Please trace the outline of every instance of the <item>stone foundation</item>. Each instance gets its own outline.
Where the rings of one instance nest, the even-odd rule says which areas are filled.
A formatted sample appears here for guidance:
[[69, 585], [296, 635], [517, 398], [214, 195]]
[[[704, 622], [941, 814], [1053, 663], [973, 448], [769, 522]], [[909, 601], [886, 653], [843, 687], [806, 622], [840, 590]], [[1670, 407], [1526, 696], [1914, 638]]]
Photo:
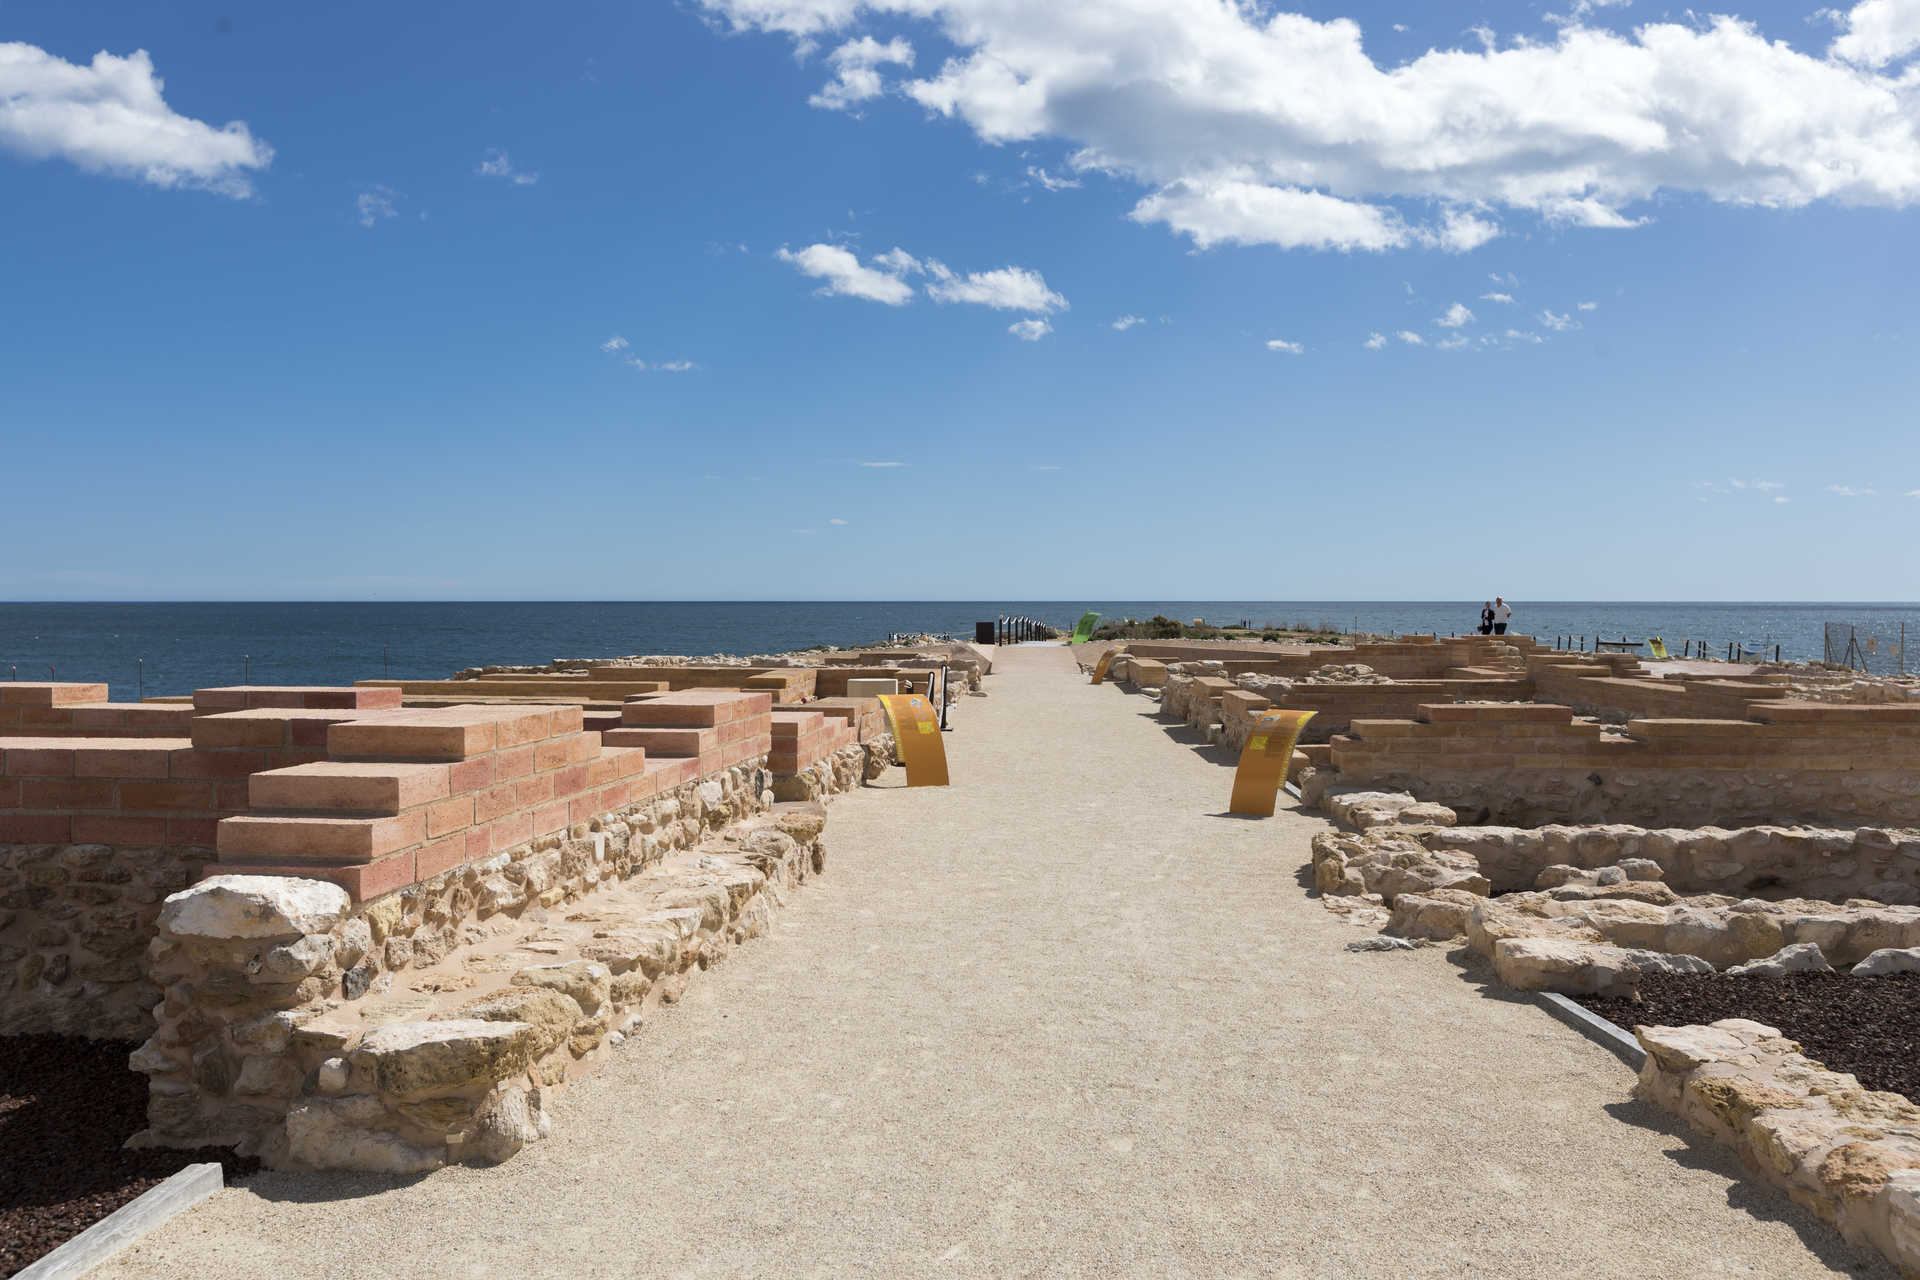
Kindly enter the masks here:
[[146, 1146], [232, 1145], [278, 1166], [409, 1172], [465, 1161], [497, 1162], [547, 1131], [544, 1102], [659, 1005], [676, 1000], [693, 972], [720, 960], [731, 946], [764, 931], [782, 892], [824, 867], [824, 811], [810, 804], [755, 818], [755, 769], [738, 769], [730, 792], [717, 779], [435, 879], [357, 907], [334, 885], [282, 877], [221, 876], [167, 899], [151, 951], [153, 980], [164, 989], [156, 1031], [131, 1062], [152, 1077]]
[[1834, 1227], [1848, 1241], [1880, 1250], [1904, 1275], [1920, 1275], [1920, 1109], [1901, 1095], [1863, 1089], [1854, 1075], [1827, 1070], [1770, 1026], [1731, 1018], [1707, 1026], [1634, 1028], [1647, 1053], [1636, 1092], [1684, 1119], [1696, 1131], [1735, 1151], [1752, 1172]]

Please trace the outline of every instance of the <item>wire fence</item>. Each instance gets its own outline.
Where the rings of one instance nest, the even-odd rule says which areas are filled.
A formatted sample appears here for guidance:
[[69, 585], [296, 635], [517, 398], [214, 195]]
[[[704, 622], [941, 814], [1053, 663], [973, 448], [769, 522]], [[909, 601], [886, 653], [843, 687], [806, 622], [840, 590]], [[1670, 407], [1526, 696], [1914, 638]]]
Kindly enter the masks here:
[[1824, 625], [1824, 661], [1829, 664], [1878, 675], [1905, 675], [1906, 626], [1904, 622], [1899, 623], [1897, 629], [1867, 629], [1849, 621], [1826, 621]]

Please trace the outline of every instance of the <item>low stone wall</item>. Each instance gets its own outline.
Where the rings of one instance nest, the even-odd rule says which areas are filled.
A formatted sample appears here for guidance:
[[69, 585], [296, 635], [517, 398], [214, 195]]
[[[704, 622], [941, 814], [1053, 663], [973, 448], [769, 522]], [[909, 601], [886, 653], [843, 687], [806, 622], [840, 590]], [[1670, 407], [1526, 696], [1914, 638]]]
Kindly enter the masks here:
[[615, 1032], [630, 1030], [647, 1008], [676, 999], [692, 967], [706, 968], [734, 944], [764, 930], [775, 895], [824, 865], [824, 811], [812, 804], [760, 818], [762, 770], [742, 767], [632, 809], [357, 906], [332, 885], [283, 877], [222, 876], [166, 900], [151, 953], [152, 978], [163, 990], [158, 1027], [131, 1062], [151, 1077], [147, 1146], [231, 1145], [282, 1166], [407, 1171], [467, 1160], [498, 1161], [546, 1131], [542, 1102]]
[[894, 760], [894, 741], [891, 734], [882, 733], [868, 741], [845, 746], [794, 774], [774, 776], [771, 789], [775, 800], [785, 802], [815, 800], [857, 789], [864, 782], [878, 779]]
[[1624, 825], [1573, 826], [1551, 825], [1534, 829], [1489, 826], [1423, 830], [1415, 837], [1427, 848], [1471, 855], [1497, 894], [1532, 889], [1549, 867], [1599, 868], [1634, 858], [1656, 863], [1666, 883], [1682, 893], [1720, 893], [1742, 898], [1810, 897], [1837, 900], [1861, 896], [1889, 905], [1920, 905], [1920, 833], [1872, 828], [1849, 830], [1763, 826], [1743, 828], [1650, 829]]
[[1901, 1095], [1863, 1089], [1855, 1076], [1825, 1069], [1772, 1027], [1733, 1018], [1706, 1026], [1634, 1028], [1647, 1054], [1637, 1086], [1638, 1094], [1684, 1119], [1697, 1132], [1735, 1151], [1753, 1173], [1838, 1230], [1847, 1241], [1879, 1250], [1905, 1275], [1920, 1275], [1920, 1108]]
[[142, 1039], [155, 1026], [152, 1011], [161, 996], [144, 972], [145, 954], [164, 896], [190, 886], [214, 856], [211, 850], [113, 847], [95, 844], [30, 845], [0, 844], [0, 1035], [55, 1034], [114, 1039]]

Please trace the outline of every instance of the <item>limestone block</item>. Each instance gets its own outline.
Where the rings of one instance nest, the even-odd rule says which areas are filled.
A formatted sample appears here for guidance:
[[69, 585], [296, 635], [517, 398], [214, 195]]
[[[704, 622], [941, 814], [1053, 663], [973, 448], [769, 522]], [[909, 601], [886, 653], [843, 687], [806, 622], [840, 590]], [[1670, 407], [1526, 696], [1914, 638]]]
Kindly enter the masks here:
[[405, 1101], [422, 1099], [482, 1082], [501, 1080], [522, 1073], [532, 1061], [538, 1036], [534, 1028], [522, 1022], [492, 1022], [476, 1019], [452, 1019], [441, 1021], [396, 1023], [371, 1030], [348, 1055], [354, 1066], [368, 1072], [381, 1092]]
[[340, 886], [318, 881], [276, 876], [221, 875], [210, 878], [189, 889], [170, 895], [163, 903], [158, 920], [159, 931], [175, 936], [214, 939], [268, 939], [327, 933], [346, 916], [351, 899]]
[[362, 1095], [357, 1097], [308, 1099], [290, 1109], [285, 1122], [289, 1160], [298, 1168], [401, 1174], [428, 1172], [445, 1164], [444, 1148], [428, 1148], [411, 1143], [391, 1132], [371, 1127], [387, 1122], [387, 1113], [378, 1098]]
[[517, 987], [540, 987], [560, 992], [572, 998], [585, 1013], [592, 1014], [607, 1000], [612, 975], [606, 965], [583, 960], [565, 964], [528, 966], [515, 973], [510, 981]]
[[522, 1023], [534, 1028], [535, 1039], [534, 1057], [542, 1056], [565, 1042], [584, 1015], [580, 1004], [562, 991], [540, 986], [524, 986], [497, 993], [470, 1003], [444, 1017], [449, 1018]]
[[1403, 893], [1395, 896], [1388, 928], [1402, 937], [1447, 940], [1465, 935], [1473, 908], [1483, 898], [1459, 889], [1441, 888], [1429, 894]]
[[1546, 937], [1515, 937], [1498, 940], [1493, 949], [1494, 971], [1505, 985], [1522, 990], [1548, 990], [1566, 994], [1620, 993], [1632, 989], [1640, 975], [1647, 972], [1710, 973], [1713, 967], [1699, 958]]
[[1771, 976], [1805, 972], [1832, 973], [1833, 969], [1827, 962], [1820, 948], [1811, 942], [1790, 945], [1767, 957], [1730, 967], [1725, 971], [1728, 976]]
[[1876, 977], [1904, 973], [1920, 973], [1920, 948], [1884, 948], [1873, 952], [1849, 970], [1851, 977]]

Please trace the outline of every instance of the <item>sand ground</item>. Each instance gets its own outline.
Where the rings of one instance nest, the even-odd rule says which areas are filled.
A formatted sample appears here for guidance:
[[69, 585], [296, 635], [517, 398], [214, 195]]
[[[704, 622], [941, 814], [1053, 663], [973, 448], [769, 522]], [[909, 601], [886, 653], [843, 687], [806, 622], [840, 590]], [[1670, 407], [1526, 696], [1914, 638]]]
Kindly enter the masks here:
[[1154, 719], [1152, 702], [1076, 677], [1064, 647], [999, 649], [990, 698], [969, 700], [948, 743], [956, 786], [906, 791], [898, 774], [833, 806], [827, 875], [796, 893], [769, 938], [747, 944], [558, 1104], [553, 1137], [496, 1169], [447, 1169], [416, 1180], [263, 1173], [176, 1220], [97, 1274], [174, 1277], [1069, 1275], [1412, 1277], [1887, 1276], [1881, 1266], [1630, 1099], [1631, 1072], [1530, 1004], [1489, 993], [1439, 950], [1350, 955], [1340, 945], [1361, 935], [1324, 911], [1299, 882], [1317, 819], [1288, 809], [1265, 821], [1221, 816], [1231, 778], [1211, 752]]

